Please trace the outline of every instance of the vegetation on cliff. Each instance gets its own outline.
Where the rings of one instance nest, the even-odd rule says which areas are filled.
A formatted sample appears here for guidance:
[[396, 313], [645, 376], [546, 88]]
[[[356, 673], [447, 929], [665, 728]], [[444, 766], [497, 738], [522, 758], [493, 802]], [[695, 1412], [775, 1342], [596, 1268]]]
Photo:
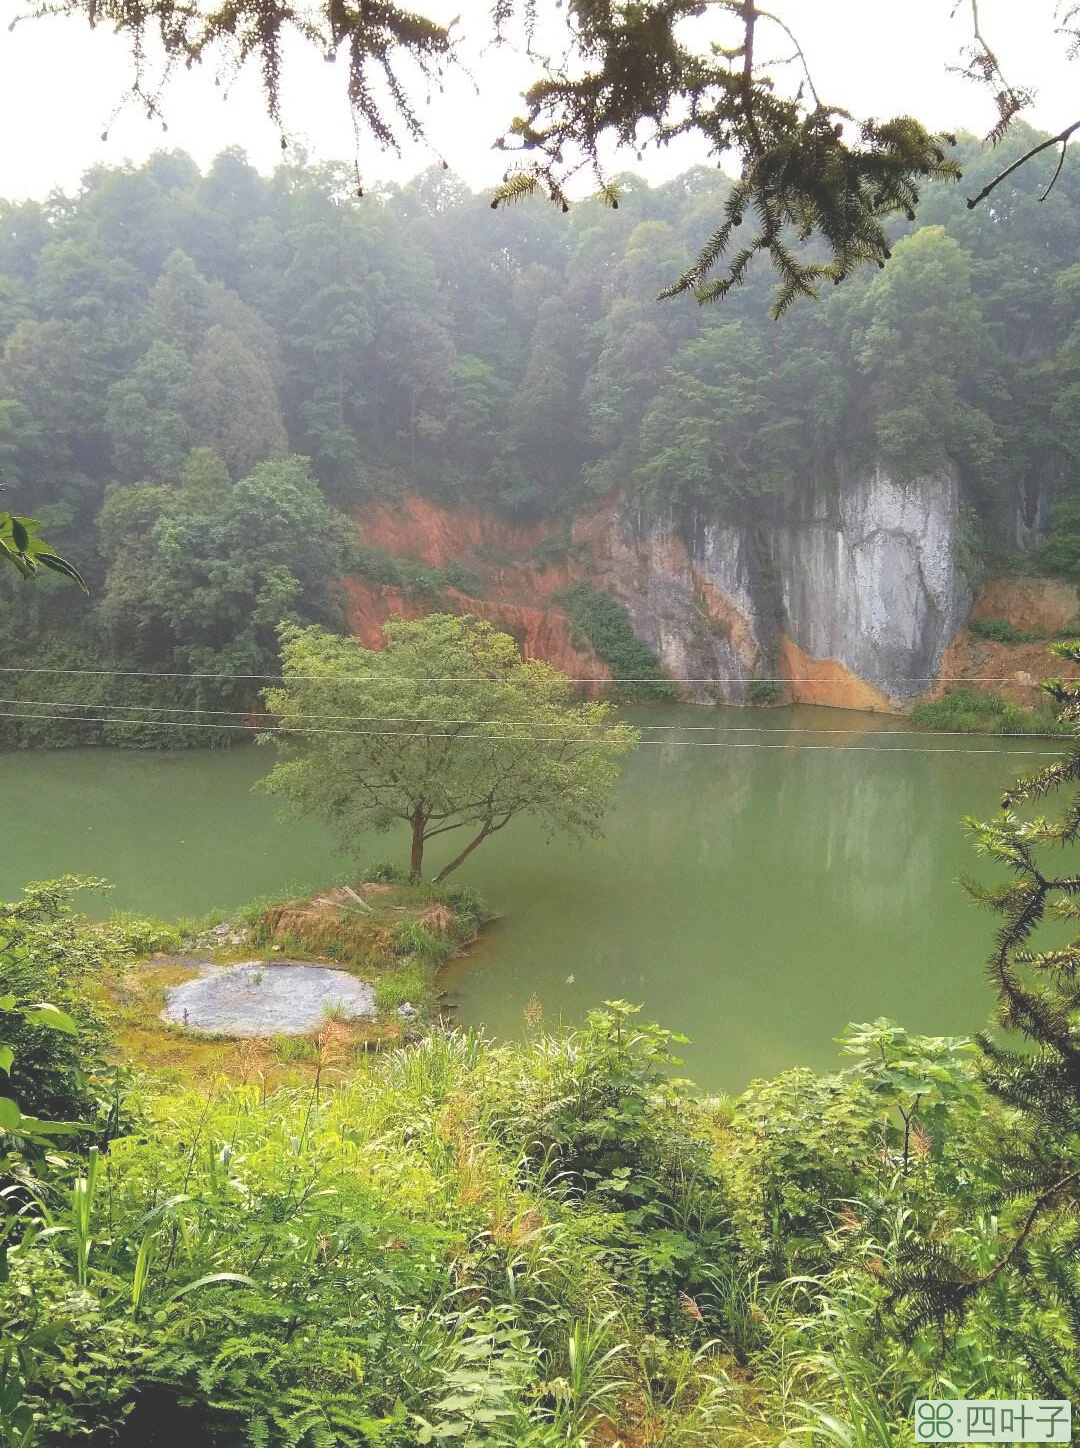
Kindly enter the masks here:
[[995, 693], [964, 686], [949, 688], [940, 698], [917, 703], [912, 709], [910, 718], [916, 727], [936, 732], [1051, 735], [1066, 736], [1072, 732], [1059, 721], [1057, 712], [1048, 702], [1032, 708], [1012, 703]]
[[579, 633], [592, 651], [608, 668], [615, 683], [611, 696], [628, 702], [643, 701], [675, 702], [679, 698], [677, 686], [667, 677], [653, 652], [635, 635], [628, 612], [615, 597], [581, 581], [562, 591], [555, 600], [565, 608], [573, 629]]

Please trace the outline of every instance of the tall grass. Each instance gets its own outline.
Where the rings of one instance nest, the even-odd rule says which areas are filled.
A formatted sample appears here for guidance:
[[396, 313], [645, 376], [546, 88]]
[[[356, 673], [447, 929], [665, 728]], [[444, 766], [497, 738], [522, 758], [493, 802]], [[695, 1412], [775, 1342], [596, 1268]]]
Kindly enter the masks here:
[[1059, 722], [1055, 711], [1050, 702], [1035, 709], [1029, 709], [1010, 703], [998, 695], [980, 692], [965, 686], [950, 690], [938, 700], [918, 703], [912, 709], [910, 719], [919, 728], [936, 732], [951, 732], [1061, 736], [1070, 734], [1069, 728]]

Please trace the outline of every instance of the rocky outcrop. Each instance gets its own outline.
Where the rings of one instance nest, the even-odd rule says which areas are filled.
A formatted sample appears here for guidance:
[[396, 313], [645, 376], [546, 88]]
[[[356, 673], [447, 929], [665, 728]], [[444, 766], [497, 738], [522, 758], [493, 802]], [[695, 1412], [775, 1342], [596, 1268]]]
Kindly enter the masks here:
[[868, 477], [846, 477], [835, 488], [813, 490], [773, 506], [771, 519], [749, 529], [697, 519], [658, 525], [612, 506], [575, 525], [575, 536], [589, 541], [605, 583], [628, 608], [637, 630], [673, 676], [687, 681], [690, 697], [743, 703], [753, 691], [753, 681], [780, 681], [789, 700], [858, 708], [895, 709], [926, 690], [936, 677], [944, 652], [966, 617], [972, 594], [954, 558], [960, 515], [956, 480], [944, 475], [900, 485], [879, 471]]
[[[561, 564], [542, 563], [544, 541], [557, 533], [554, 523], [519, 527], [477, 512], [451, 511], [415, 497], [358, 512], [366, 542], [438, 568], [456, 560], [481, 573], [485, 587], [476, 598], [446, 589], [446, 603], [489, 619], [518, 637], [527, 656], [544, 657], [575, 678], [606, 679], [607, 671], [574, 634], [553, 596], [579, 578], [614, 593], [628, 611], [635, 630], [694, 700], [740, 703], [768, 697], [862, 709], [898, 710], [931, 687], [972, 603], [971, 591], [955, 559], [961, 506], [956, 480], [947, 474], [900, 484], [879, 470], [772, 501], [752, 527], [702, 517], [655, 521], [610, 498], [573, 523], [573, 549]], [[393, 612], [416, 617], [429, 606], [396, 589], [354, 579], [347, 586], [352, 626], [365, 643], [377, 646], [381, 622]]]

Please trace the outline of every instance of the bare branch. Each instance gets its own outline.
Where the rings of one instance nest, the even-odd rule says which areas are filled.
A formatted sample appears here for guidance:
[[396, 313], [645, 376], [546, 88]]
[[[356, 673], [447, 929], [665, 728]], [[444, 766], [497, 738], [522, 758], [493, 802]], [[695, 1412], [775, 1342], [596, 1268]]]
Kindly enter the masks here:
[[[1080, 129], [1080, 120], [1077, 120], [1056, 135], [1048, 138], [1032, 147], [997, 175], [974, 197], [969, 199], [967, 203], [968, 209], [972, 209], [988, 196], [1012, 174], [1040, 153], [1055, 145], [1061, 145], [1063, 149], [1062, 157], [1054, 177], [1055, 182], [1064, 159], [1064, 149], [1070, 137]], [[1053, 185], [1053, 180], [1040, 200], [1045, 199]]]

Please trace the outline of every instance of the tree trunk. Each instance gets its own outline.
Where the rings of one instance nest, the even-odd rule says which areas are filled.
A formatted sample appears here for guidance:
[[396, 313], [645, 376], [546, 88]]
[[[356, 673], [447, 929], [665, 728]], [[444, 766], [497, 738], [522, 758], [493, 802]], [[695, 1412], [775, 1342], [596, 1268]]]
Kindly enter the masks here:
[[411, 876], [418, 881], [421, 877], [425, 840], [426, 817], [419, 807], [412, 816], [411, 822], [412, 826], [410, 872]]
[[439, 871], [434, 880], [436, 884], [442, 881], [448, 874], [457, 869], [488, 835], [494, 832], [492, 827], [485, 825], [475, 838], [452, 860]]

